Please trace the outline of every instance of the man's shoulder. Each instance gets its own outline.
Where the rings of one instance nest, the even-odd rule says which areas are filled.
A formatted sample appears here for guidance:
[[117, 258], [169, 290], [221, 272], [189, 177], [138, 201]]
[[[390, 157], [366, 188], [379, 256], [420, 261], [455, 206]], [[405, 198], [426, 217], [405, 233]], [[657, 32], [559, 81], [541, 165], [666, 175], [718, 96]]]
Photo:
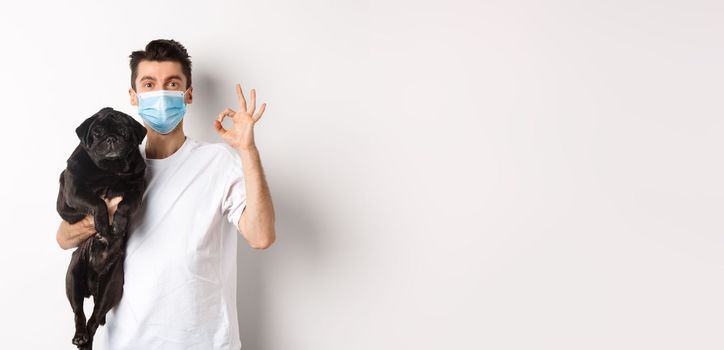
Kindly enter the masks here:
[[237, 152], [229, 145], [223, 142], [216, 143], [200, 140], [190, 139], [190, 149], [195, 155], [206, 158], [220, 158], [226, 162], [240, 164], [240, 158]]

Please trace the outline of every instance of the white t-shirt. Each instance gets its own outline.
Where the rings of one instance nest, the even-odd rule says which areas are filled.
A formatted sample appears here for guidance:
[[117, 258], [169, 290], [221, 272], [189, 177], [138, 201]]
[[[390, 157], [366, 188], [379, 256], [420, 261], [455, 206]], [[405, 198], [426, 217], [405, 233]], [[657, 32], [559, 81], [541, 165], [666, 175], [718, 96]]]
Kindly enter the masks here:
[[185, 142], [175, 153], [165, 159], [146, 159], [145, 140], [139, 147], [147, 165], [146, 175], [147, 185], [141, 206], [131, 221], [124, 265], [124, 290], [121, 302], [106, 315], [106, 350], [142, 349], [146, 350], [209, 349], [239, 350], [241, 346], [238, 327], [236, 304], [236, 272], [238, 222], [246, 203], [245, 184], [239, 156], [231, 147], [223, 143], [211, 144], [186, 137]]

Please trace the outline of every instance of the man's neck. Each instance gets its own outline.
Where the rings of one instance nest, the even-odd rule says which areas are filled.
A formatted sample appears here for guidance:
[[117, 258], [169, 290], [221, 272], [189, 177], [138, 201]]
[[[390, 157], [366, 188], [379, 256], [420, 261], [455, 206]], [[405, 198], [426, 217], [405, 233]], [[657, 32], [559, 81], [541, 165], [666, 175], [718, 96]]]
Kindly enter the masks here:
[[183, 144], [186, 139], [182, 126], [166, 135], [160, 134], [148, 129], [145, 150], [147, 160], [148, 159], [163, 159], [168, 157], [175, 153]]

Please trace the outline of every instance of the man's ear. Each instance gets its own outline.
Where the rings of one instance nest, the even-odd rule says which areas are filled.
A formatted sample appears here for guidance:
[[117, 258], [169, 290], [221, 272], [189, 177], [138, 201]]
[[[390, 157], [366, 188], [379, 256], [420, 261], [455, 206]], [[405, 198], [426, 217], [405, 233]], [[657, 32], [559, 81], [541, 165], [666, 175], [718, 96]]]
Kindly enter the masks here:
[[129, 88], [128, 92], [129, 94], [131, 105], [136, 106], [138, 105], [138, 100], [136, 92], [131, 88]]

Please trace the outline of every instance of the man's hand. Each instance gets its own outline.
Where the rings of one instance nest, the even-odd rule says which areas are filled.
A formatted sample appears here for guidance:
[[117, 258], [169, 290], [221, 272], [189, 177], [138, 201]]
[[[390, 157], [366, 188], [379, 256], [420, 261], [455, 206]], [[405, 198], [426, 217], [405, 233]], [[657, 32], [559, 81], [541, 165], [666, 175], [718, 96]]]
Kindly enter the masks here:
[[[225, 142], [238, 151], [245, 151], [255, 147], [253, 131], [253, 127], [263, 114], [267, 103], [262, 104], [256, 114], [254, 113], [256, 108], [256, 94], [255, 89], [251, 89], [251, 103], [248, 109], [240, 84], [236, 84], [236, 90], [239, 101], [239, 106], [240, 110], [237, 112], [229, 108], [222, 111], [214, 122], [215, 129]], [[228, 116], [233, 120], [233, 125], [229, 130], [224, 129], [222, 125], [223, 119]]]
[[[88, 214], [86, 217], [72, 225], [64, 219], [61, 223], [57, 232], [56, 240], [61, 248], [66, 250], [72, 248], [78, 247], [83, 242], [90, 237], [96, 234], [94, 218], [93, 214]], [[109, 222], [113, 223], [113, 216], [117, 209], [118, 204], [122, 201], [122, 195], [111, 199], [103, 198], [107, 204], [109, 216]]]

